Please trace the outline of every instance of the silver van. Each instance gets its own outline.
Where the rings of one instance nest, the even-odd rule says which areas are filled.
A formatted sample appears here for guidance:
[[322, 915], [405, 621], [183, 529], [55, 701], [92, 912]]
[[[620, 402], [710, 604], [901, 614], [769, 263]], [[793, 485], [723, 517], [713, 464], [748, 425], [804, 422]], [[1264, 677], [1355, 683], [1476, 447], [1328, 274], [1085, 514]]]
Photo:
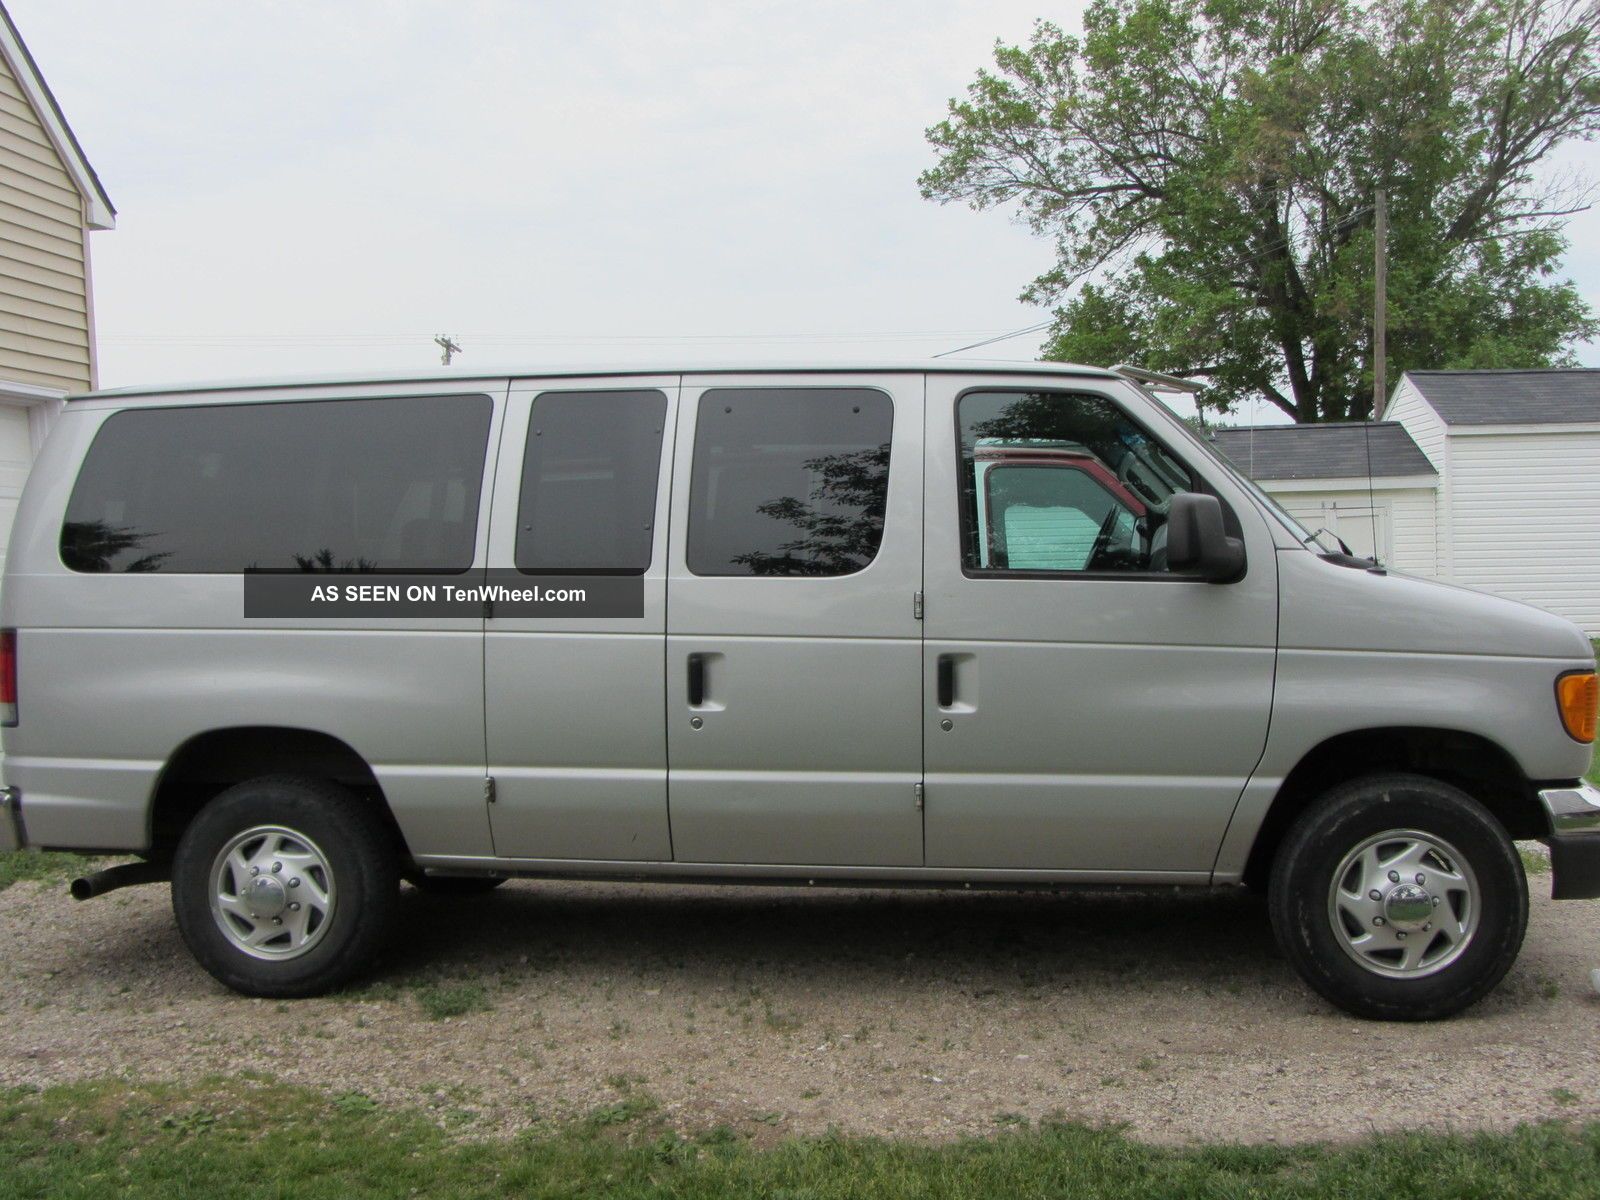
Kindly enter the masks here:
[[225, 985], [255, 996], [304, 996], [337, 986], [374, 960], [394, 926], [400, 881], [437, 894], [485, 893], [510, 876], [920, 886], [1188, 885], [1262, 890], [1284, 952], [1312, 988], [1353, 1014], [1431, 1019], [1461, 1011], [1495, 986], [1517, 955], [1527, 921], [1527, 884], [1513, 838], [1548, 842], [1556, 897], [1600, 897], [1600, 791], [1583, 782], [1595, 734], [1597, 677], [1589, 641], [1570, 623], [1521, 604], [1391, 572], [1323, 545], [1215, 453], [1131, 374], [1069, 365], [942, 362], [855, 367], [621, 369], [120, 390], [73, 398], [48, 439], [21, 499], [0, 594], [4, 796], [0, 843], [140, 857], [73, 883], [80, 899], [129, 883], [170, 880], [177, 924], [199, 962]]

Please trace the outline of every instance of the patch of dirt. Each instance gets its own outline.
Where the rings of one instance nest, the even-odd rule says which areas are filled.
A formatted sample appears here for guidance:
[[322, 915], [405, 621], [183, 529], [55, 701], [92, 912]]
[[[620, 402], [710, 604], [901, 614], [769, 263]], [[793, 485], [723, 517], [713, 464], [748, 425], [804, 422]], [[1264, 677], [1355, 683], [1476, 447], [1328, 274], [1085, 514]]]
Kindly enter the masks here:
[[366, 983], [335, 997], [285, 1003], [238, 998], [195, 966], [178, 937], [163, 886], [138, 887], [76, 905], [61, 885], [17, 884], [0, 898], [0, 1084], [44, 1084], [114, 1075], [169, 1082], [250, 1073], [432, 1110], [443, 1125], [493, 1136], [581, 1116], [611, 1126], [656, 1119], [687, 1131], [725, 1124], [750, 1135], [840, 1132], [941, 1140], [1054, 1117], [1126, 1127], [1155, 1142], [1345, 1139], [1395, 1127], [1498, 1128], [1537, 1118], [1600, 1119], [1600, 1004], [1587, 979], [1600, 960], [1600, 902], [1549, 902], [1548, 875], [1534, 877], [1530, 932], [1518, 964], [1496, 993], [1460, 1019], [1428, 1025], [1370, 1024], [1341, 1015], [1301, 986], [1275, 948], [1263, 903], [1244, 894], [935, 892], [514, 882], [485, 898], [442, 901], [405, 889], [396, 946]]

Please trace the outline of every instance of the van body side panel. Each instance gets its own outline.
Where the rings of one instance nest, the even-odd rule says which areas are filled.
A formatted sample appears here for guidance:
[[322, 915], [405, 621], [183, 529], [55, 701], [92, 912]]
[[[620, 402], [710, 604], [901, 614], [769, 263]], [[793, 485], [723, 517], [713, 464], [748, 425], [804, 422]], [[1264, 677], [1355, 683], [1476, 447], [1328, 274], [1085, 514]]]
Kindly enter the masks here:
[[[163, 766], [182, 745], [201, 733], [247, 726], [271, 726], [318, 732], [340, 739], [371, 766], [409, 846], [420, 853], [492, 854], [483, 794], [482, 618], [300, 618], [244, 619], [241, 574], [77, 573], [63, 565], [59, 549], [63, 516], [87, 448], [119, 403], [95, 401], [69, 406], [49, 440], [28, 484], [6, 575], [3, 618], [18, 629], [21, 722], [5, 736], [7, 780], [22, 789], [29, 842], [38, 845], [135, 852], [150, 845], [150, 803]], [[318, 391], [316, 397], [353, 399], [445, 394], [436, 385]], [[246, 396], [141, 398], [140, 409], [227, 402], [272, 403], [278, 395], [266, 390]], [[473, 568], [454, 579], [468, 579], [486, 561], [488, 496], [480, 492]], [[504, 391], [479, 384], [470, 393], [492, 398], [486, 466], [497, 442]]]
[[[1237, 513], [1246, 544], [1247, 574], [1223, 585], [1172, 577], [969, 577], [963, 570], [959, 534], [957, 398], [968, 389], [1093, 393], [1108, 398], [1179, 454], [1186, 443], [1164, 427], [1172, 418], [1131, 388], [1098, 380], [1014, 379], [940, 374], [929, 376], [926, 580], [925, 710], [927, 863], [928, 867], [1185, 872], [1209, 870], [1235, 805], [1262, 752], [1271, 711], [1277, 616], [1274, 537], [1255, 507], [1215, 465], [1187, 455], [1187, 463]], [[934, 702], [941, 657], [953, 661], [953, 704], [944, 708]]]
[[[922, 459], [921, 375], [831, 374], [824, 378], [806, 375], [685, 377], [679, 425], [669, 580], [666, 699], [671, 819], [675, 858], [680, 863], [823, 864], [838, 866], [921, 866], [922, 820], [916, 789], [922, 778], [920, 632], [913, 605], [921, 581]], [[875, 389], [892, 401], [892, 435], [882, 542], [866, 569], [832, 577], [696, 575], [687, 566], [691, 480], [701, 397], [710, 389]], [[766, 497], [760, 477], [732, 464], [713, 481], [782, 504], [787, 480]], [[698, 655], [703, 667], [703, 703], [691, 703], [690, 658]]]
[[[664, 376], [609, 379], [516, 380], [512, 385], [495, 498], [490, 561], [497, 569], [514, 567], [524, 457], [535, 400], [545, 393], [659, 391], [665, 402], [642, 618], [493, 617], [486, 623], [485, 666], [489, 773], [496, 779], [496, 801], [490, 808], [496, 854], [504, 858], [664, 861], [672, 858], [667, 809], [667, 765], [663, 707], [668, 495], [671, 487], [672, 434], [679, 379]], [[527, 581], [557, 588], [560, 578], [529, 576]]]
[[1278, 558], [1283, 591], [1282, 639], [1271, 735], [1257, 775], [1239, 805], [1216, 864], [1217, 883], [1239, 879], [1260, 826], [1282, 782], [1307, 753], [1339, 734], [1386, 728], [1422, 728], [1476, 735], [1505, 750], [1530, 781], [1579, 779], [1587, 770], [1594, 747], [1571, 740], [1561, 725], [1555, 698], [1555, 679], [1565, 671], [1594, 668], [1587, 641], [1569, 622], [1531, 607], [1491, 595], [1398, 574], [1378, 574], [1339, 566], [1303, 549], [1281, 551]]

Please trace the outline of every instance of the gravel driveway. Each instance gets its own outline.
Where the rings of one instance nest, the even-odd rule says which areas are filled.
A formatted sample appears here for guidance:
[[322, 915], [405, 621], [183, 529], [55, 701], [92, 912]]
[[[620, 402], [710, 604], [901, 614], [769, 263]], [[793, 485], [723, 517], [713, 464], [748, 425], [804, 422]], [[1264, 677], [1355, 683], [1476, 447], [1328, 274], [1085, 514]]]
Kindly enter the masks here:
[[1403, 1125], [1466, 1129], [1547, 1117], [1600, 1118], [1599, 1004], [1586, 979], [1600, 959], [1600, 902], [1549, 902], [1548, 876], [1534, 877], [1531, 924], [1520, 962], [1498, 991], [1464, 1017], [1435, 1025], [1378, 1025], [1341, 1016], [1301, 987], [1275, 949], [1262, 902], [1243, 895], [890, 892], [513, 882], [485, 899], [443, 901], [405, 890], [399, 942], [369, 983], [337, 997], [287, 1003], [243, 999], [226, 992], [193, 964], [177, 936], [163, 886], [143, 886], [77, 905], [60, 885], [20, 884], [0, 894], [0, 1084], [41, 1084], [108, 1075], [173, 1081], [246, 1072], [433, 1109], [442, 1123], [492, 1135], [606, 1109], [618, 1122], [643, 1111], [686, 1130], [725, 1124], [752, 1134], [840, 1131], [940, 1139], [1055, 1116], [1126, 1126], [1151, 1141], [1344, 1138]]

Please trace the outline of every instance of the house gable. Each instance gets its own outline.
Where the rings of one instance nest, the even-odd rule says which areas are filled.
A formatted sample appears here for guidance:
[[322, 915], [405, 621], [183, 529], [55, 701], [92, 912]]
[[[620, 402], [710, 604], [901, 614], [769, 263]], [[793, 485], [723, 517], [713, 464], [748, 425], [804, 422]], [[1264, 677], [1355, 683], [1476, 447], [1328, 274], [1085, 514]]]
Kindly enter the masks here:
[[[0, 59], [4, 59], [8, 99], [23, 101], [32, 111], [32, 121], [44, 134], [54, 152], [57, 166], [65, 172], [82, 199], [82, 219], [89, 229], [112, 229], [115, 224], [115, 209], [77, 140], [4, 5], [0, 2]], [[27, 123], [15, 110], [16, 105], [6, 105], [3, 113], [11, 122], [0, 121], [0, 128], [14, 128], [13, 122]]]
[[[34, 444], [61, 394], [95, 387], [96, 373], [88, 232], [92, 229], [113, 227], [113, 209], [5, 9], [0, 2], [0, 404], [33, 410]], [[11, 457], [24, 454], [27, 445], [18, 442]]]

